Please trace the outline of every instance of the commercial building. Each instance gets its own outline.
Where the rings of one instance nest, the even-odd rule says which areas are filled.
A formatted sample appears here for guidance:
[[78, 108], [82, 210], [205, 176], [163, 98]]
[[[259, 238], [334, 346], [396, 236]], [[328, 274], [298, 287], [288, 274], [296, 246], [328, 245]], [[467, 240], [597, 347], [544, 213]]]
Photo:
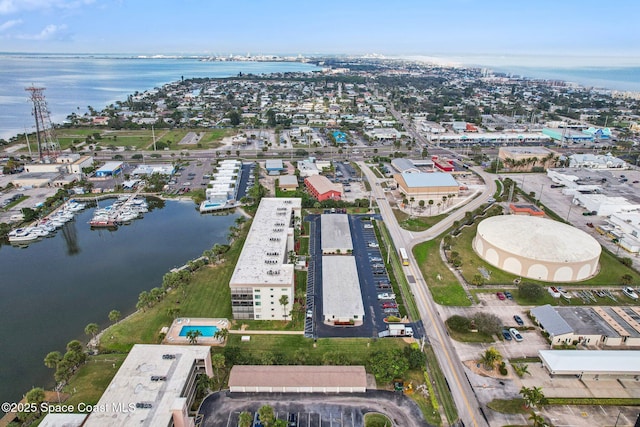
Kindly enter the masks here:
[[606, 225], [598, 227], [610, 237], [618, 240], [618, 245], [624, 249], [631, 253], [636, 253], [640, 252], [640, 213], [636, 212], [632, 212], [628, 213], [612, 213], [606, 220]]
[[443, 134], [430, 134], [430, 141], [435, 143], [439, 142], [442, 143], [462, 145], [487, 144], [542, 144], [550, 142], [552, 139], [548, 136], [539, 132], [513, 133], [492, 133], [481, 133]]
[[[235, 319], [283, 320], [289, 317], [294, 299], [294, 265], [289, 262], [289, 252], [294, 250], [294, 228], [300, 226], [301, 218], [301, 198], [263, 198], [255, 215], [244, 245], [230, 281], [232, 311]], [[279, 302], [284, 295], [289, 302], [284, 306]]]
[[554, 307], [547, 305], [531, 309], [532, 315], [543, 331], [547, 332], [553, 345], [571, 344], [577, 342], [586, 346], [599, 347], [635, 347], [640, 345], [640, 324], [637, 319], [640, 314], [640, 309], [633, 307], [622, 307], [618, 306], [612, 307], [601, 306], [591, 307]]
[[603, 169], [603, 170], [610, 169], [628, 169], [629, 167], [627, 163], [623, 160], [613, 156], [609, 152], [605, 155], [596, 155], [589, 153], [584, 154], [573, 154], [569, 156], [569, 167], [574, 168]]
[[543, 166], [553, 165], [549, 163], [557, 158], [557, 153], [542, 146], [508, 146], [499, 148], [498, 157], [503, 161], [505, 165], [511, 169], [518, 169], [521, 167]]
[[285, 169], [283, 163], [284, 162], [280, 159], [270, 159], [265, 161], [265, 168], [268, 174], [271, 175], [278, 175]]
[[278, 187], [280, 190], [287, 191], [292, 191], [297, 189], [299, 184], [298, 183], [298, 178], [294, 175], [284, 175], [279, 178], [278, 183]]
[[359, 278], [356, 266], [355, 256], [322, 256], [322, 314], [324, 323], [330, 325], [361, 325], [364, 317], [364, 307], [361, 294]]
[[106, 178], [117, 175], [122, 173], [123, 167], [123, 162], [107, 162], [95, 172], [95, 177], [100, 178]]
[[473, 248], [480, 257], [490, 264], [515, 275], [543, 281], [570, 282], [584, 280], [598, 273], [598, 264], [601, 251], [601, 246], [593, 237], [578, 229], [563, 223], [536, 216], [509, 215], [507, 216], [496, 216], [485, 219], [478, 224], [476, 236], [473, 241]]
[[454, 194], [457, 195], [459, 192], [459, 185], [450, 173], [402, 173], [400, 174], [394, 174], [394, 178], [400, 190], [408, 197], [423, 197]]
[[563, 144], [589, 143], [593, 143], [595, 140], [594, 136], [583, 132], [571, 129], [565, 128], [543, 128], [542, 133], [550, 138]]
[[316, 164], [310, 160], [302, 160], [297, 162], [297, 167], [300, 172], [300, 176], [307, 177], [320, 174], [320, 172]]
[[353, 251], [353, 245], [349, 222], [349, 217], [345, 214], [323, 214], [321, 217], [321, 246], [323, 254], [346, 254]]
[[536, 206], [532, 204], [513, 204], [513, 203], [508, 206], [513, 215], [523, 215], [536, 216], [543, 217], [545, 213]]
[[231, 393], [239, 392], [300, 393], [365, 393], [367, 384], [365, 366], [298, 366], [234, 365], [231, 370], [228, 383]]
[[396, 158], [391, 161], [391, 166], [400, 173], [421, 173], [420, 169], [417, 168], [412, 160], [403, 158]]
[[114, 426], [131, 426], [136, 425], [190, 427], [195, 425], [194, 418], [189, 416], [190, 408], [194, 400], [198, 375], [213, 376], [209, 346], [175, 346], [135, 344], [95, 407], [105, 409], [91, 412], [84, 425], [85, 427]]
[[304, 182], [308, 192], [319, 201], [330, 200], [341, 200], [342, 192], [341, 186], [334, 184], [327, 177], [320, 175], [316, 175], [305, 178]]
[[578, 193], [574, 195], [573, 203], [583, 207], [590, 212], [595, 212], [599, 216], [608, 216], [615, 213], [636, 212], [640, 209], [640, 204], [632, 204], [624, 197], [609, 197], [603, 194], [588, 194]]
[[573, 350], [539, 350], [538, 352], [543, 365], [551, 375], [566, 376], [571, 376], [586, 380], [611, 379], [637, 379], [640, 374], [640, 351], [626, 350], [577, 351]]
[[164, 175], [171, 175], [175, 172], [175, 167], [170, 164], [144, 164], [142, 165], [138, 165], [131, 173], [132, 176], [137, 176], [157, 174]]

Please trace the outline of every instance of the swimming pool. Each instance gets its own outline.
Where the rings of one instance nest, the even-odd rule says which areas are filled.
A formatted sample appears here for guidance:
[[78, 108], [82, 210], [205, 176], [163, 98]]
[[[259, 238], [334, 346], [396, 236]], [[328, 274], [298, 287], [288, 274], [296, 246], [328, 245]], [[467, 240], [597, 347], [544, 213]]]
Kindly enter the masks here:
[[218, 327], [214, 326], [207, 326], [189, 325], [187, 326], [183, 326], [180, 331], [179, 336], [184, 337], [186, 336], [188, 332], [198, 330], [202, 333], [201, 337], [213, 337], [218, 330]]

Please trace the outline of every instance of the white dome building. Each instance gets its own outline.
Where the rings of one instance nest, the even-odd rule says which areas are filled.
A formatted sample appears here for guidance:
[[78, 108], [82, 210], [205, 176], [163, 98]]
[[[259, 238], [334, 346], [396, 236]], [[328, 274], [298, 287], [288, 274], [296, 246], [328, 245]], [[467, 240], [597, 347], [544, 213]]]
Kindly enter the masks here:
[[473, 242], [473, 248], [480, 257], [490, 264], [515, 275], [537, 280], [553, 282], [573, 282], [587, 279], [598, 273], [598, 263], [602, 247], [595, 239], [584, 232], [566, 224], [544, 218], [530, 216], [510, 215], [508, 216], [496, 216], [488, 218], [479, 223], [476, 236]]

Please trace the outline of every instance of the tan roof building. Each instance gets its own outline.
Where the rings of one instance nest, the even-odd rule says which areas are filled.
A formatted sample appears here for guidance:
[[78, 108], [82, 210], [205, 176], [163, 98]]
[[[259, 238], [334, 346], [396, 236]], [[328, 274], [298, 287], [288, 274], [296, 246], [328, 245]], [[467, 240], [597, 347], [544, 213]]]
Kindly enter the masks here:
[[364, 366], [305, 366], [301, 365], [289, 366], [241, 365], [235, 365], [231, 370], [228, 384], [231, 392], [280, 392], [353, 393], [366, 391], [366, 374]]

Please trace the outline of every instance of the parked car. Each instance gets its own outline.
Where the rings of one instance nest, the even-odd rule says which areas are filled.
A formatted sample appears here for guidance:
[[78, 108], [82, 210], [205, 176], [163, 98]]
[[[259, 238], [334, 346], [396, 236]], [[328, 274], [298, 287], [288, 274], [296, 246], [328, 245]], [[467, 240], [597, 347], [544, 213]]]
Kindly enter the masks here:
[[395, 299], [396, 295], [392, 293], [388, 293], [384, 292], [386, 293], [380, 293], [378, 294], [378, 298], [379, 300], [390, 299]]
[[505, 291], [504, 294], [507, 299], [512, 300], [513, 300], [513, 296], [511, 292], [507, 291]]
[[391, 284], [387, 282], [382, 281], [378, 282], [377, 285], [376, 285], [378, 289], [391, 289]]
[[504, 293], [502, 292], [497, 292], [496, 294], [498, 299], [501, 300], [505, 300], [506, 298]]
[[523, 337], [522, 336], [517, 329], [513, 328], [510, 328], [509, 331], [511, 335], [515, 340], [515, 341], [519, 342], [523, 341]]
[[523, 326], [524, 325], [524, 321], [523, 320], [520, 316], [516, 315], [513, 316], [513, 317], [515, 321], [519, 326]]
[[370, 262], [381, 262], [383, 261], [381, 257], [371, 257], [369, 258]]
[[306, 316], [309, 320], [310, 319], [313, 317], [313, 311], [311, 310], [307, 310], [306, 312]]
[[374, 228], [372, 224], [366, 223], [365, 225], [364, 223], [364, 228], [367, 229], [372, 229]]
[[509, 331], [505, 329], [503, 329], [502, 332], [502, 334], [505, 340], [507, 341], [511, 341], [512, 339], [512, 337]]
[[395, 315], [399, 312], [397, 308], [388, 308], [383, 310], [383, 312], [386, 314], [391, 314]]
[[386, 302], [382, 303], [382, 308], [384, 309], [393, 308], [397, 308], [397, 304], [394, 302]]
[[373, 263], [371, 267], [374, 269], [378, 269], [385, 268], [384, 264], [378, 263], [374, 264]]
[[380, 245], [376, 242], [368, 242], [368, 247], [373, 248], [378, 248], [379, 246]]
[[628, 297], [634, 300], [638, 300], [638, 295], [633, 288], [627, 286], [622, 288], [622, 292]]

